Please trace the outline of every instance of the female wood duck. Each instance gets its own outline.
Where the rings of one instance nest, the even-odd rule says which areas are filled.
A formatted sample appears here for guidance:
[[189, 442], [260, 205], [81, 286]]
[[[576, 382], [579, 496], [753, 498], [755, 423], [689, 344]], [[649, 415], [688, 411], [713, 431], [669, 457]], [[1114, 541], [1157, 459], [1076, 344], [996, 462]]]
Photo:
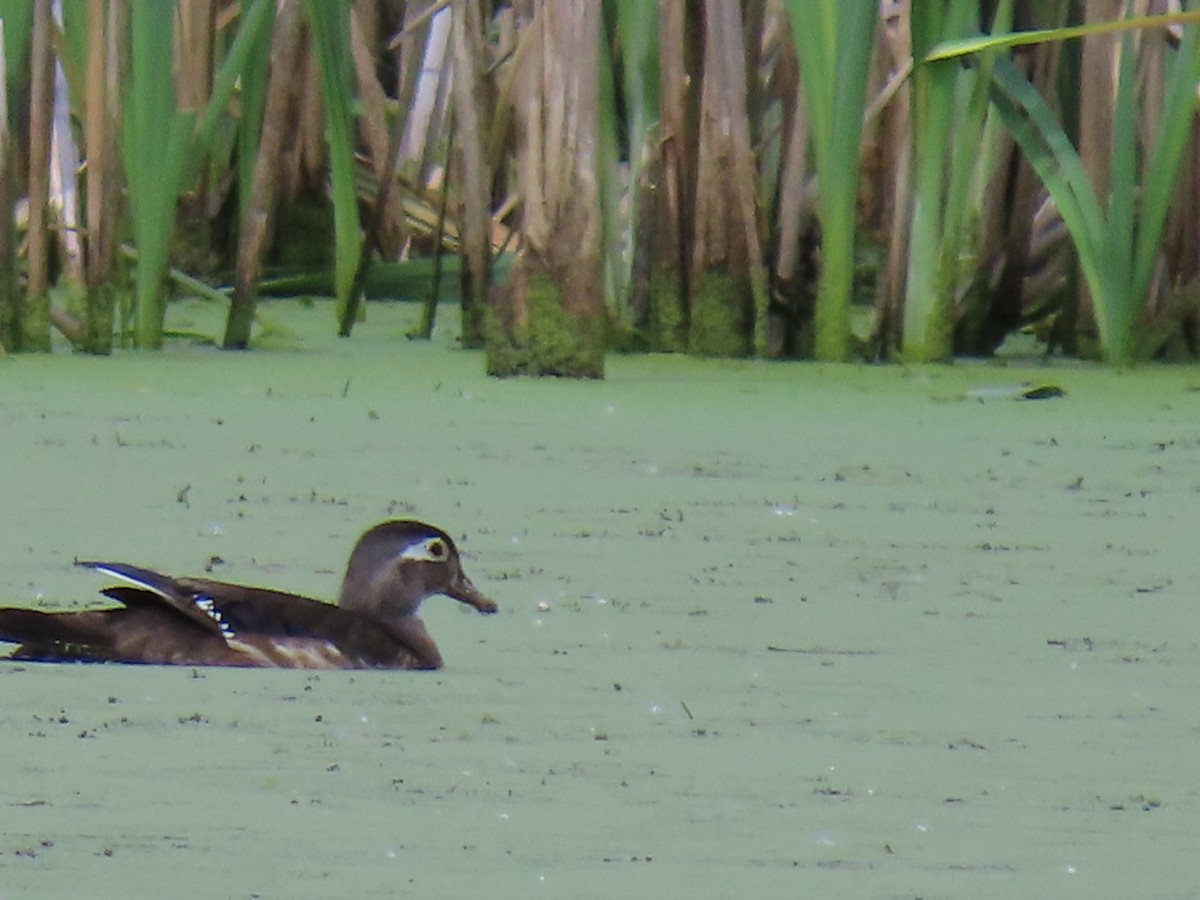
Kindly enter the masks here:
[[455, 542], [442, 530], [419, 521], [399, 520], [378, 524], [361, 536], [351, 553], [337, 606], [285, 592], [237, 585], [201, 578], [176, 578], [122, 563], [77, 562], [127, 583], [100, 592], [124, 606], [94, 611], [49, 613], [21, 608], [0, 608], [0, 641], [20, 643], [10, 658], [34, 661], [116, 662], [200, 666], [438, 669], [443, 658], [417, 613], [423, 599], [439, 592], [488, 614], [497, 612], [497, 605], [481, 593], [463, 572]]

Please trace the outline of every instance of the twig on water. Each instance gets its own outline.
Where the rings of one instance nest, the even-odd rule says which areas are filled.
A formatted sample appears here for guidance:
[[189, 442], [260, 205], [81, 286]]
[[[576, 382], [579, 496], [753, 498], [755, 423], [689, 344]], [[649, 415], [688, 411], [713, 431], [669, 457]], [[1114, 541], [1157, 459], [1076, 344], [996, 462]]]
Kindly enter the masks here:
[[831, 649], [822, 647], [802, 648], [768, 645], [767, 650], [771, 652], [782, 652], [815, 655], [854, 656], [864, 656], [875, 655], [877, 651], [866, 649]]

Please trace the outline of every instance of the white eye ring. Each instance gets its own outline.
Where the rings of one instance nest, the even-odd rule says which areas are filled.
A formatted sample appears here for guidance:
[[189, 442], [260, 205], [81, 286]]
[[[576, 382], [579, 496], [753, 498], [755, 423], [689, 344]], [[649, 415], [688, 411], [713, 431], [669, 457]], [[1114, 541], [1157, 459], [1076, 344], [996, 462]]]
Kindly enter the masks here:
[[443, 563], [449, 559], [449, 549], [446, 541], [439, 537], [430, 537], [409, 546], [404, 549], [400, 555], [402, 560]]

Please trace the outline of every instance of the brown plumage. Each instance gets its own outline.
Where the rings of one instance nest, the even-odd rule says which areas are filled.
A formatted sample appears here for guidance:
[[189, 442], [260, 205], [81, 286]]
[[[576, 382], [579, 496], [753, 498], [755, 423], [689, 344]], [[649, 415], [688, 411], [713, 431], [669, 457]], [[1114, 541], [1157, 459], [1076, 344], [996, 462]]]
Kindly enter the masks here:
[[463, 572], [455, 543], [444, 531], [419, 521], [397, 520], [379, 524], [362, 535], [351, 553], [337, 606], [290, 593], [198, 578], [176, 578], [122, 563], [78, 562], [127, 583], [100, 592], [123, 606], [93, 611], [49, 613], [21, 608], [0, 608], [0, 641], [19, 643], [11, 658], [18, 660], [108, 662], [208, 666], [437, 669], [442, 666], [441, 654], [417, 613], [421, 602], [430, 595], [442, 593], [485, 613], [497, 612], [496, 604], [481, 593]]

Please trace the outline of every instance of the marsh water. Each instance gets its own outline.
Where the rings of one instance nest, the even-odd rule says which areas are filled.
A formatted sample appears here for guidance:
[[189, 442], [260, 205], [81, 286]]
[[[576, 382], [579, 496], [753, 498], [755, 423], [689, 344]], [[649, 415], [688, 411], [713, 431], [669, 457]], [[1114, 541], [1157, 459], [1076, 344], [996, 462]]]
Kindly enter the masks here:
[[[287, 303], [263, 313], [284, 326], [266, 348], [238, 355], [177, 341], [161, 354], [0, 358], [2, 601], [48, 609], [99, 605], [103, 579], [72, 566], [74, 558], [111, 559], [332, 597], [357, 533], [383, 518], [416, 516], [440, 524], [459, 540], [469, 575], [502, 605], [499, 616], [481, 617], [435, 597], [423, 609], [448, 665], [440, 673], [269, 671], [0, 663], [0, 897], [879, 897], [1193, 897], [1200, 891], [1200, 816], [1196, 511], [1200, 502], [1200, 372], [1149, 367], [1123, 373], [1077, 364], [968, 364], [922, 369], [612, 356], [604, 382], [486, 379], [481, 355], [456, 349], [452, 322], [429, 345], [404, 340], [416, 308], [374, 305], [349, 341], [334, 339], [330, 308]], [[176, 328], [219, 327], [206, 307], [175, 306]], [[1066, 396], [1036, 402], [1011, 399], [1020, 383], [1059, 385]]]

